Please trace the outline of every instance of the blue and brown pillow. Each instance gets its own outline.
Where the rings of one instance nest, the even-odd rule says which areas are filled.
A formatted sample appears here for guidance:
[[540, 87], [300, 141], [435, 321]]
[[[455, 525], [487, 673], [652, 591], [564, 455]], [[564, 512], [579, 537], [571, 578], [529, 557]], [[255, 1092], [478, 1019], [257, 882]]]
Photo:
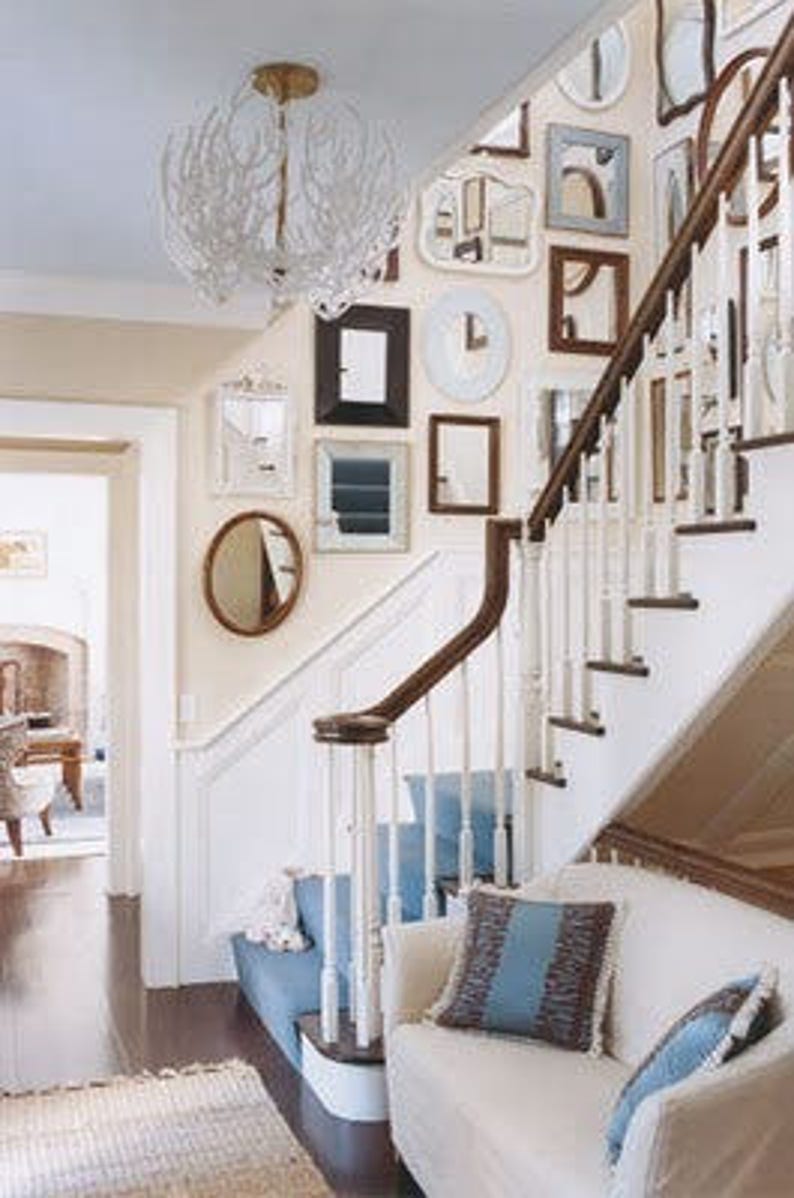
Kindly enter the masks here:
[[736, 1056], [768, 1033], [772, 1026], [772, 1001], [776, 980], [775, 970], [768, 966], [759, 972], [731, 983], [710, 995], [677, 1020], [637, 1068], [622, 1090], [614, 1109], [607, 1135], [607, 1146], [610, 1163], [615, 1164], [620, 1156], [630, 1123], [636, 1109], [647, 1096], [683, 1080], [696, 1072], [714, 1068]]
[[538, 902], [476, 888], [468, 896], [466, 922], [454, 964], [444, 992], [428, 1014], [430, 1019], [441, 1026], [476, 1029], [542, 1040], [563, 1048], [598, 1055], [602, 1052], [602, 1030], [614, 955], [612, 947], [616, 909], [613, 903], [570, 903]]

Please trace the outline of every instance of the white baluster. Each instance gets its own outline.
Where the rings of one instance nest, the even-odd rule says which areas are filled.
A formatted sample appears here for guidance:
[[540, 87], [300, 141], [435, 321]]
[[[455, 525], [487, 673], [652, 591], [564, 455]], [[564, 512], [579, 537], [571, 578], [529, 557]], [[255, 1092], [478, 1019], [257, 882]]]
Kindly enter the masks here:
[[562, 510], [560, 514], [561, 526], [561, 546], [560, 577], [562, 626], [561, 647], [562, 674], [561, 683], [561, 705], [562, 715], [569, 720], [574, 716], [573, 690], [573, 669], [571, 616], [573, 599], [571, 582], [572, 564], [572, 551], [570, 529], [573, 509], [571, 488], [567, 487], [564, 494]]
[[378, 880], [375, 803], [375, 745], [362, 745], [357, 748], [357, 779], [359, 791], [359, 809], [362, 832], [361, 912], [362, 916], [360, 961], [357, 973], [358, 992], [356, 1034], [357, 1045], [366, 1049], [378, 1035], [380, 1028], [380, 1008], [379, 999], [381, 958], [380, 939], [380, 901]]
[[630, 519], [632, 508], [631, 477], [631, 463], [634, 449], [633, 438], [636, 391], [635, 382], [628, 383], [624, 377], [621, 382], [617, 446], [619, 460], [617, 464], [618, 478], [619, 544], [618, 597], [618, 659], [625, 663], [630, 663], [633, 656], [632, 629], [632, 613], [628, 604], [630, 585], [631, 539], [631, 526]]
[[426, 749], [425, 816], [424, 853], [425, 877], [425, 886], [423, 900], [423, 918], [428, 919], [436, 918], [438, 912], [436, 888], [436, 824], [434, 728], [431, 692], [425, 698]]
[[350, 1018], [352, 1023], [358, 1024], [360, 1013], [363, 941], [363, 931], [365, 922], [363, 828], [361, 813], [361, 787], [358, 749], [353, 749], [352, 793], [351, 852], [350, 898], [351, 934], [350, 938], [351, 956], [349, 971]]
[[643, 338], [643, 351], [640, 373], [642, 404], [641, 434], [642, 454], [642, 468], [641, 472], [643, 499], [642, 545], [642, 593], [648, 597], [656, 595], [656, 549], [654, 495], [654, 459], [652, 403], [650, 380], [651, 356], [652, 352], [650, 339], [647, 333]]
[[554, 772], [554, 729], [549, 720], [553, 714], [553, 666], [554, 656], [553, 633], [553, 572], [554, 558], [551, 520], [547, 519], [545, 523], [543, 559], [542, 566], [542, 624], [543, 646], [543, 730], [541, 768], [548, 773]]
[[747, 352], [743, 380], [743, 435], [748, 438], [757, 437], [763, 434], [764, 416], [762, 366], [762, 350], [763, 324], [761, 294], [761, 263], [759, 207], [760, 203], [759, 152], [758, 139], [751, 135], [748, 145], [748, 176], [747, 181], [748, 211], [747, 234], [747, 282], [746, 317]]
[[336, 1043], [339, 1033], [339, 1006], [337, 952], [336, 840], [336, 777], [333, 745], [328, 744], [326, 755], [326, 778], [323, 833], [325, 842], [325, 857], [323, 875], [323, 927], [324, 951], [321, 981], [321, 1036], [325, 1043]]
[[586, 454], [582, 454], [580, 459], [579, 482], [580, 525], [581, 537], [581, 622], [580, 697], [580, 719], [585, 722], [591, 719], [591, 674], [587, 664], [590, 656], [591, 586], [590, 553], [590, 526], [588, 483], [588, 460]]
[[783, 431], [794, 431], [794, 184], [791, 167], [791, 148], [794, 141], [794, 108], [791, 79], [782, 78], [779, 89], [779, 118], [780, 130], [778, 168], [779, 201], [777, 206], [778, 220], [778, 260], [779, 264], [778, 309], [780, 373], [783, 399]]
[[717, 228], [717, 272], [718, 348], [717, 376], [718, 412], [718, 439], [715, 457], [716, 516], [719, 521], [732, 518], [734, 507], [734, 476], [735, 464], [730, 441], [730, 401], [731, 355], [729, 316], [729, 273], [730, 269], [728, 215], [729, 199], [725, 193], [720, 193]]
[[666, 583], [668, 595], [675, 596], [679, 591], [678, 566], [678, 540], [676, 534], [679, 469], [680, 420], [678, 406], [678, 391], [676, 378], [675, 333], [675, 297], [673, 291], [668, 289], [666, 299], [665, 342], [664, 417], [665, 445], [665, 511], [667, 544], [666, 549]]
[[691, 389], [690, 404], [692, 445], [691, 449], [688, 497], [688, 520], [697, 524], [702, 518], [705, 507], [705, 457], [701, 443], [700, 428], [701, 422], [703, 366], [700, 315], [701, 311], [702, 259], [699, 246], [694, 242], [691, 253], [691, 282], [692, 332], [689, 340], [690, 352], [690, 385]]
[[464, 889], [470, 887], [473, 881], [473, 837], [471, 819], [472, 807], [470, 694], [468, 659], [464, 659], [460, 668], [462, 732], [461, 810], [461, 826], [459, 838], [459, 885]]
[[494, 838], [494, 871], [496, 886], [506, 886], [508, 882], [508, 851], [506, 819], [505, 730], [505, 688], [504, 663], [503, 624], [499, 623], [494, 640], [496, 659], [496, 685], [495, 770], [495, 815]]
[[599, 653], [602, 660], [609, 661], [612, 655], [612, 599], [610, 579], [609, 514], [610, 482], [609, 477], [610, 449], [613, 445], [611, 424], [602, 416], [600, 423], [598, 532], [597, 553], [599, 565], [598, 585], [600, 594], [598, 611]]
[[399, 862], [399, 846], [400, 814], [399, 809], [400, 789], [397, 723], [394, 723], [391, 730], [390, 763], [390, 804], [388, 838], [388, 892], [387, 913], [388, 923], [392, 925], [400, 923], [402, 918], [402, 905], [400, 891]]
[[[521, 541], [521, 591], [520, 606], [522, 621], [520, 658], [521, 681], [520, 726], [517, 739], [522, 751], [523, 770], [540, 768], [543, 717], [540, 572], [541, 544], [531, 538], [528, 520], [524, 520], [525, 531]], [[519, 882], [529, 881], [534, 871], [535, 833], [535, 808], [533, 802], [534, 786], [524, 786], [522, 777], [513, 811], [513, 874]]]

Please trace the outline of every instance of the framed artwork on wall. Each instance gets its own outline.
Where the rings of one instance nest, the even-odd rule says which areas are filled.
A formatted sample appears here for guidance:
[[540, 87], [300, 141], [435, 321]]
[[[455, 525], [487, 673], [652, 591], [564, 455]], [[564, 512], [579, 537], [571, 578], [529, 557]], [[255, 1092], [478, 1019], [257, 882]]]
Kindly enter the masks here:
[[585, 249], [571, 246], [552, 246], [550, 250], [549, 347], [552, 351], [610, 356], [628, 324], [629, 301], [629, 258], [627, 254]]
[[409, 387], [410, 311], [405, 308], [355, 305], [335, 321], [315, 320], [315, 419], [318, 424], [356, 425], [407, 427], [409, 423]]
[[535, 191], [526, 184], [512, 184], [491, 171], [477, 170], [446, 172], [422, 192], [419, 201], [418, 250], [424, 261], [439, 269], [471, 274], [526, 275], [537, 265], [539, 254], [538, 220], [539, 204]]
[[677, 235], [692, 201], [694, 185], [693, 144], [691, 138], [684, 138], [661, 151], [654, 159], [654, 232], [656, 260], [661, 261]]
[[315, 509], [316, 547], [318, 552], [405, 552], [408, 548], [408, 445], [398, 443], [322, 440], [315, 444]]
[[627, 236], [629, 223], [629, 139], [625, 136], [553, 123], [547, 127], [547, 200], [546, 223], [548, 227], [617, 236]]
[[0, 579], [43, 579], [47, 577], [47, 534], [43, 531], [1, 531], [0, 536]]
[[715, 77], [714, 54], [714, 31], [715, 23], [714, 0], [656, 0], [657, 119], [660, 124], [665, 125], [688, 112], [704, 100]]
[[604, 30], [590, 42], [588, 46], [557, 75], [558, 88], [578, 107], [592, 111], [608, 108], [619, 100], [626, 88], [630, 74], [631, 52], [629, 37], [624, 22], [617, 22]]
[[481, 154], [495, 157], [518, 158], [530, 158], [530, 133], [529, 102], [523, 102], [518, 105], [483, 138], [481, 142], [471, 148], [471, 154]]
[[500, 420], [495, 418], [435, 414], [430, 416], [428, 464], [428, 506], [431, 513], [480, 515], [495, 514], [499, 509], [500, 475]]

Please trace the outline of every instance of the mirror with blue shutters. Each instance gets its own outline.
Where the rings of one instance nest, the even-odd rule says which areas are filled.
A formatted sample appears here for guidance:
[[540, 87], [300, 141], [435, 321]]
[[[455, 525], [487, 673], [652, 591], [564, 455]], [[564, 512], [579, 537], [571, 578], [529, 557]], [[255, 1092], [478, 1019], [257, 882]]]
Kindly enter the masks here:
[[319, 552], [375, 552], [404, 551], [408, 549], [407, 464], [408, 446], [400, 444], [328, 441], [319, 441], [316, 446], [316, 494], [315, 501], [316, 547]]

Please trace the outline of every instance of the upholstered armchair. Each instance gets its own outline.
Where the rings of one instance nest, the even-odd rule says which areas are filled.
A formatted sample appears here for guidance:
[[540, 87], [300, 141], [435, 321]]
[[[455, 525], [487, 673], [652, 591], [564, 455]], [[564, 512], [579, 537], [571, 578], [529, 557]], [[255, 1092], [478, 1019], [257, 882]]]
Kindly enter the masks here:
[[27, 741], [27, 724], [25, 718], [15, 717], [0, 718], [0, 817], [5, 823], [11, 845], [15, 856], [22, 857], [22, 819], [28, 816], [38, 816], [45, 834], [51, 836], [50, 807], [55, 793], [56, 779], [51, 767], [39, 765], [25, 766], [24, 757]]

